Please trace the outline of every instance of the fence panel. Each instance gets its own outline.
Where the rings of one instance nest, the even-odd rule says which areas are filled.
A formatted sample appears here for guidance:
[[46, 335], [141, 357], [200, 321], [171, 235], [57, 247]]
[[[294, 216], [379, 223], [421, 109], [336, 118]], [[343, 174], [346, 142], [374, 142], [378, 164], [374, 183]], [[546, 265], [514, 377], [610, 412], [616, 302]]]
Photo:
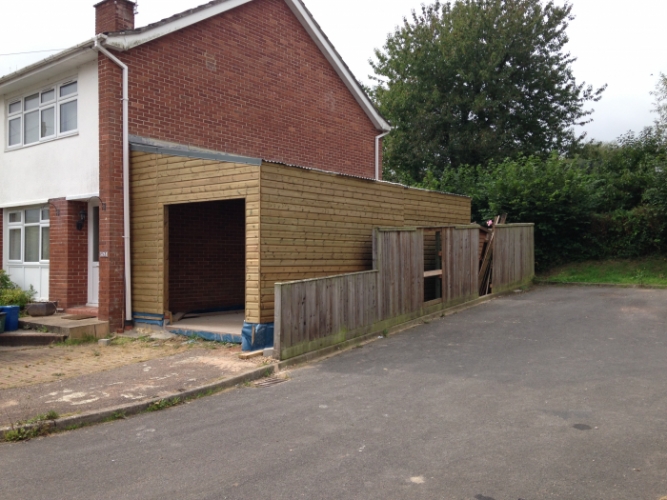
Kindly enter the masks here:
[[478, 297], [478, 279], [479, 263], [478, 259], [479, 245], [479, 226], [469, 226], [467, 227], [451, 227], [443, 228], [442, 237], [443, 300], [447, 306], [451, 306], [474, 299]]
[[530, 283], [534, 276], [534, 224], [508, 224], [506, 225], [497, 225], [495, 229], [496, 233], [494, 240], [492, 278], [492, 293], [499, 293]]
[[[369, 271], [275, 284], [275, 328], [274, 351], [279, 359], [286, 359], [385, 329], [478, 297], [479, 249], [479, 225], [428, 228], [441, 233], [442, 265], [440, 270], [425, 270], [424, 253], [424, 229], [375, 229], [373, 235], [373, 271]], [[493, 292], [497, 293], [528, 282], [534, 275], [533, 225], [497, 225], [493, 263]], [[442, 298], [424, 303], [424, 275], [442, 277]]]
[[275, 287], [275, 331], [274, 348], [282, 360], [314, 350], [336, 344], [373, 331], [383, 320], [413, 314], [419, 315], [423, 302], [423, 231], [415, 229], [397, 230], [386, 230], [376, 229], [374, 233], [374, 271], [364, 272], [278, 284]]

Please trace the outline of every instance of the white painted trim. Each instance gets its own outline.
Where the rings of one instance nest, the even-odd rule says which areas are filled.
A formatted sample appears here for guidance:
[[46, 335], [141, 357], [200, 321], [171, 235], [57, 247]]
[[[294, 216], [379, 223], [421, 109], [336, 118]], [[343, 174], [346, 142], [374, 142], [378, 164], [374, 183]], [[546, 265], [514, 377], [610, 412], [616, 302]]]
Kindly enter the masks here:
[[104, 42], [105, 47], [121, 50], [127, 50], [187, 27], [250, 2], [251, 0], [230, 0], [216, 4], [170, 22], [165, 23], [138, 33], [110, 35], [107, 36]]
[[[94, 38], [83, 43], [49, 57], [31, 65], [25, 67], [15, 72], [0, 78], [0, 94], [3, 93], [3, 89], [8, 85], [15, 83], [56, 66], [61, 65], [72, 59], [76, 58], [88, 52], [90, 56], [89, 60], [91, 61], [95, 59], [97, 55], [92, 49], [94, 44]], [[82, 61], [81, 64], [83, 64], [88, 61]]]
[[96, 193], [84, 194], [68, 196], [66, 197], [66, 201], [85, 201], [95, 197], [99, 198], [99, 192]]
[[[99, 241], [99, 217], [95, 228], [94, 225], [92, 215], [93, 210], [96, 206], [99, 211], [99, 200], [88, 201], [88, 242], [87, 240], [88, 248], [88, 269], [87, 292], [87, 301], [86, 306], [90, 306], [99, 307], [99, 255], [97, 262], [93, 262], [94, 258], [93, 251], [93, 246], [94, 232], [96, 231], [98, 235], [98, 243]], [[94, 268], [97, 267], [97, 274], [98, 282], [96, 288], [94, 285]], [[94, 297], [92, 293], [93, 289], [97, 291], [97, 297]]]
[[29, 207], [40, 205], [44, 205], [49, 203], [49, 199], [43, 199], [39, 200], [31, 200], [27, 201], [15, 202], [4, 204], [0, 204], [0, 208], [4, 209], [7, 208]]

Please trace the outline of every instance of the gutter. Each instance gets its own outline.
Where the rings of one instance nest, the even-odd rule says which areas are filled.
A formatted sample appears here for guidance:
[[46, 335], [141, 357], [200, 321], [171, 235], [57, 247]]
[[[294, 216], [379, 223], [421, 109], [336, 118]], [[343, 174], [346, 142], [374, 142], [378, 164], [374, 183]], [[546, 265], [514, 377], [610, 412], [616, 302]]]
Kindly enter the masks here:
[[104, 35], [98, 35], [95, 39], [95, 43], [93, 49], [103, 54], [122, 69], [123, 73], [122, 95], [123, 107], [122, 129], [123, 153], [123, 184], [124, 206], [124, 252], [125, 256], [124, 261], [125, 281], [125, 322], [133, 321], [132, 308], [131, 254], [130, 235], [130, 211], [129, 188], [129, 86], [129, 71], [128, 66], [123, 63], [106, 49], [102, 44], [106, 38]]
[[0, 78], [0, 89], [7, 84], [13, 82], [29, 77], [38, 72], [43, 71], [53, 66], [67, 61], [72, 58], [77, 56], [88, 49], [94, 49], [95, 39], [91, 39], [60, 52], [22, 68], [9, 74], [5, 75]]
[[380, 180], [379, 173], [380, 175], [379, 168], [379, 140], [384, 137], [388, 135], [391, 131], [391, 128], [390, 130], [375, 137], [375, 180]]

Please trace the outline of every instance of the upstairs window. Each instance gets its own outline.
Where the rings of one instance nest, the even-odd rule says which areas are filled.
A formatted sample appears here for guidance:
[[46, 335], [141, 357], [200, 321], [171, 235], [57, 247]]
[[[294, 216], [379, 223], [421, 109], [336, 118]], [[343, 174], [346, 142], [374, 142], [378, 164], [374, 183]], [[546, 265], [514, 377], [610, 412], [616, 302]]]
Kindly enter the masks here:
[[9, 100], [7, 112], [7, 148], [12, 149], [30, 145], [75, 133], [78, 129], [78, 81], [67, 81], [58, 85], [28, 95], [18, 99]]

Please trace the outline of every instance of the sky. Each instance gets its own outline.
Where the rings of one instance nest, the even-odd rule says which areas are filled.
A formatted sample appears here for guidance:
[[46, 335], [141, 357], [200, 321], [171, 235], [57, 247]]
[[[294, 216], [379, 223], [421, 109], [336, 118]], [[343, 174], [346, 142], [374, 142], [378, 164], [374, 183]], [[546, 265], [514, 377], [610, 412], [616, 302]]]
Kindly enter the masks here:
[[[570, 0], [576, 18], [567, 30], [571, 41], [566, 48], [579, 59], [573, 65], [575, 78], [597, 87], [607, 83], [607, 88], [601, 101], [592, 105], [595, 110], [592, 123], [584, 127], [588, 139], [612, 141], [629, 130], [637, 132], [653, 123], [652, 98], [649, 93], [655, 86], [660, 72], [667, 73], [667, 51], [664, 47], [664, 21], [667, 17], [667, 0]], [[3, 55], [49, 49], [64, 49], [94, 37], [94, 0], [22, 0], [17, 2], [2, 2], [0, 17], [5, 21], [0, 32], [0, 75], [7, 74], [55, 53]], [[364, 83], [370, 83], [368, 76], [372, 72], [368, 60], [373, 57], [374, 49], [382, 47], [388, 35], [415, 9], [419, 9], [424, 0], [303, 0], [306, 5], [357, 78]], [[143, 26], [206, 2], [202, 0], [139, 0], [136, 27]], [[560, 4], [566, 0], [554, 0]]]

